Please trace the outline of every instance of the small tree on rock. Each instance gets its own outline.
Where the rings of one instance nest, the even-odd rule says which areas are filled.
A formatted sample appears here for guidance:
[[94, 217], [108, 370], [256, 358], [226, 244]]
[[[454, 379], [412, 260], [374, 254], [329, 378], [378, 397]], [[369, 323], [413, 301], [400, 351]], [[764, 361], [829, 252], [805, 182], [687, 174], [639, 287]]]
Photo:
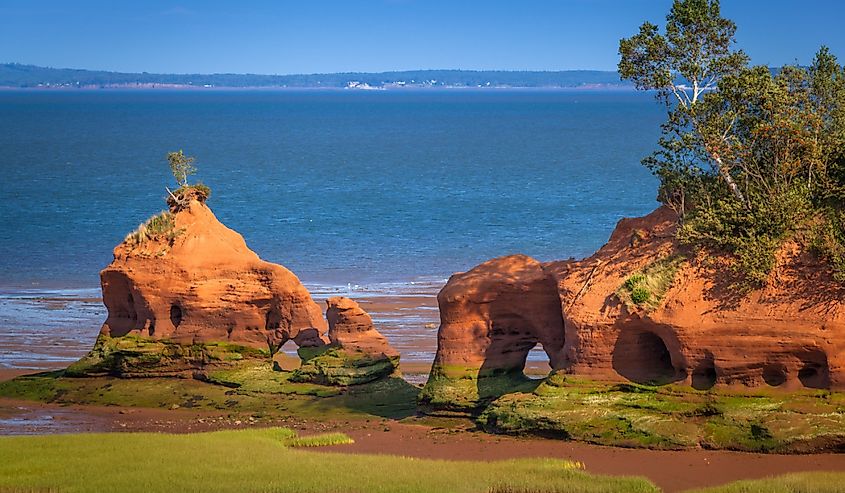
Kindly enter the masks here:
[[171, 171], [179, 186], [184, 187], [188, 187], [188, 176], [195, 174], [198, 169], [193, 165], [195, 158], [191, 156], [186, 156], [181, 149], [176, 152], [168, 152], [167, 157]]
[[179, 186], [178, 190], [172, 191], [166, 187], [168, 194], [167, 203], [174, 212], [186, 207], [193, 199], [204, 203], [209, 197], [212, 191], [202, 183], [188, 184], [188, 177], [196, 173], [198, 168], [194, 167], [195, 157], [185, 155], [182, 150], [174, 152], [168, 152], [167, 157], [171, 171]]

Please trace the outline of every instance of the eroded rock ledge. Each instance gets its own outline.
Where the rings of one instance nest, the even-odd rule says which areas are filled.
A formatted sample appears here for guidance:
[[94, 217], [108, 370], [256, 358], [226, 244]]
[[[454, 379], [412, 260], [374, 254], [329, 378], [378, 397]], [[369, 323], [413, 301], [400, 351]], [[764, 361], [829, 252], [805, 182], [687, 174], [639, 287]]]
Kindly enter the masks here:
[[[353, 347], [359, 355], [369, 355], [368, 350], [378, 351], [373, 360], [387, 354], [398, 362], [398, 356], [370, 323], [367, 331], [355, 326], [344, 330], [348, 323], [369, 321], [369, 316], [350, 300], [329, 302], [329, 325], [308, 291], [294, 274], [282, 266], [261, 260], [246, 244], [242, 236], [220, 223], [209, 208], [199, 200], [190, 201], [152, 218], [114, 249], [114, 261], [101, 272], [103, 299], [108, 311], [108, 317], [90, 354], [68, 369], [68, 375], [165, 376], [172, 375], [189, 376], [213, 366], [226, 365], [248, 359], [269, 359], [286, 342], [292, 339], [301, 349], [327, 347], [331, 342]], [[337, 326], [335, 311], [352, 305], [356, 310], [353, 317]], [[366, 345], [373, 340], [381, 344]]]
[[676, 218], [670, 209], [660, 208], [645, 217], [621, 220], [606, 245], [588, 259], [541, 263], [522, 254], [490, 260], [465, 273], [454, 274], [438, 296], [441, 317], [436, 358], [420, 402], [430, 410], [471, 410], [528, 382], [523, 374], [526, 356], [535, 345], [542, 345], [553, 371], [598, 380], [661, 384], [678, 382], [702, 389], [717, 387], [755, 387], [844, 389], [845, 291], [821, 263], [796, 245], [786, 245], [779, 254], [779, 264], [765, 288], [749, 293], [739, 293], [725, 274], [727, 259], [685, 251], [674, 239]]

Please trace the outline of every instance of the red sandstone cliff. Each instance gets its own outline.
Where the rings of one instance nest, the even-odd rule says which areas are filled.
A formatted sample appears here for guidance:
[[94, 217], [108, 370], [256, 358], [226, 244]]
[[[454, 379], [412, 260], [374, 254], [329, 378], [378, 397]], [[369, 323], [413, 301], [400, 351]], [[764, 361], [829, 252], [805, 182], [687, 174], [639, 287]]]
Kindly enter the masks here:
[[[544, 347], [553, 369], [597, 379], [644, 382], [685, 382], [702, 389], [716, 385], [830, 388], [845, 389], [845, 289], [832, 279], [824, 265], [794, 244], [787, 244], [779, 254], [779, 263], [765, 287], [747, 294], [732, 288], [725, 259], [682, 250], [673, 238], [677, 218], [667, 208], [660, 208], [645, 217], [621, 220], [605, 246], [592, 256], [583, 260], [542, 263], [521, 255], [493, 259], [465, 273], [454, 274], [438, 297], [441, 315], [438, 348], [429, 387], [454, 385], [458, 377], [477, 378], [522, 370], [527, 352], [538, 343]], [[668, 287], [660, 300], [640, 305], [624, 299], [623, 286], [632, 275], [666, 264]]]
[[103, 297], [109, 315], [101, 331], [104, 336], [119, 337], [129, 334], [158, 339], [165, 339], [183, 344], [225, 342], [262, 349], [276, 348], [289, 339], [306, 346], [324, 344], [327, 325], [318, 306], [296, 276], [284, 267], [261, 260], [246, 244], [241, 235], [221, 224], [206, 205], [192, 200], [186, 207], [172, 214], [173, 226], [169, 232], [137, 241], [129, 237], [114, 249], [114, 260], [101, 274]]

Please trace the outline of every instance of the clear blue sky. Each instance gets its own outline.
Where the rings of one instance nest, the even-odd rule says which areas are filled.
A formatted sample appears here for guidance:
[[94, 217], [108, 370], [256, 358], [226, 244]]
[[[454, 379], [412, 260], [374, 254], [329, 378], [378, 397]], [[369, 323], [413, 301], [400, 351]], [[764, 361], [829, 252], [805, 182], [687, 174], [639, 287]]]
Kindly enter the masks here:
[[[416, 0], [180, 1], [0, 0], [0, 62], [16, 62], [49, 66], [130, 71], [166, 72], [303, 73], [351, 71], [376, 71], [435, 68], [533, 70], [594, 69], [610, 70], [616, 67], [618, 38], [633, 34], [642, 21], [662, 22], [672, 0], [516, 0], [508, 1]], [[723, 13], [738, 23], [738, 44], [750, 54], [754, 63], [774, 65], [809, 61], [820, 44], [828, 44], [841, 59], [845, 59], [845, 4], [840, 0], [722, 0]]]

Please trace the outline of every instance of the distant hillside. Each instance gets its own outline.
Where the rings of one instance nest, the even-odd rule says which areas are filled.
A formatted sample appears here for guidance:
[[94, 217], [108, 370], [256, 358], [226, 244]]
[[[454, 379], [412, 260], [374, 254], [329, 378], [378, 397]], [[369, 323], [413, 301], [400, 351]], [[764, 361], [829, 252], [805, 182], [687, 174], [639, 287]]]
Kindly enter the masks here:
[[627, 83], [621, 81], [617, 72], [580, 70], [568, 71], [498, 71], [436, 70], [401, 71], [376, 73], [345, 73], [288, 75], [232, 74], [174, 74], [128, 73], [74, 69], [59, 69], [12, 63], [0, 65], [0, 87], [24, 88], [45, 87], [157, 87], [181, 86], [232, 88], [255, 87], [326, 88], [341, 88], [374, 89], [408, 87], [514, 87], [537, 88], [620, 87], [629, 87]]

